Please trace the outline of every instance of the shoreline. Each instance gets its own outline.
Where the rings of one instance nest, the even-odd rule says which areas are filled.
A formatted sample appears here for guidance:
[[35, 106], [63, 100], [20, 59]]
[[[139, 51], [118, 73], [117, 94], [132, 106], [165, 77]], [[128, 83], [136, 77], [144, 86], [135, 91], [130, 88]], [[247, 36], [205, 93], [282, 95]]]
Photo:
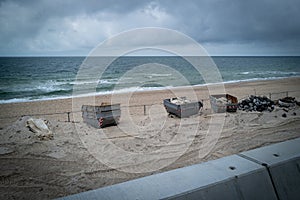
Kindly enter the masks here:
[[[165, 90], [182, 89], [189, 88], [187, 87], [192, 87], [196, 89], [199, 87], [204, 87], [216, 85], [223, 85], [243, 83], [259, 82], [268, 81], [272, 81], [288, 79], [299, 79], [300, 77], [300, 76], [294, 76], [290, 77], [283, 77], [263, 78], [239, 80], [228, 81], [220, 83], [207, 83], [195, 85], [181, 86], [170, 86], [154, 88], [127, 88], [132, 90], [124, 91], [127, 89], [123, 89], [114, 91], [94, 92], [96, 93], [85, 94], [76, 96], [70, 96], [52, 97], [40, 99], [27, 100], [17, 99], [0, 100], [0, 104], [0, 105], [5, 104], [15, 104], [22, 103], [35, 102], [46, 101], [65, 100], [75, 98], [81, 98], [93, 96], [97, 96], [95, 97], [102, 96], [116, 94], [122, 94], [132, 92], [153, 92]], [[7, 102], [1, 102], [2, 101], [9, 101]], [[13, 102], [8, 102], [11, 101]]]
[[[16, 99], [0, 100], [0, 104], [0, 105], [5, 104], [12, 104], [25, 103], [32, 102], [49, 101], [62, 100], [66, 100], [74, 98], [83, 98], [93, 96], [97, 97], [100, 96], [119, 94], [121, 94], [133, 92], [153, 92], [167, 90], [180, 89], [184, 89], [190, 87], [196, 88], [200, 87], [204, 87], [216, 85], [223, 85], [243, 83], [259, 82], [268, 81], [272, 81], [288, 79], [299, 79], [300, 77], [300, 76], [292, 76], [290, 77], [283, 77], [261, 78], [253, 79], [237, 80], [227, 81], [220, 83], [207, 83], [195, 85], [181, 86], [170, 86], [154, 88], [125, 88], [120, 90], [112, 91], [97, 92], [93, 93], [85, 94], [75, 96], [69, 95], [71, 96], [52, 97], [39, 99], [34, 99], [30, 100], [25, 98]], [[1, 102], [2, 101], [8, 101], [6, 102]]]

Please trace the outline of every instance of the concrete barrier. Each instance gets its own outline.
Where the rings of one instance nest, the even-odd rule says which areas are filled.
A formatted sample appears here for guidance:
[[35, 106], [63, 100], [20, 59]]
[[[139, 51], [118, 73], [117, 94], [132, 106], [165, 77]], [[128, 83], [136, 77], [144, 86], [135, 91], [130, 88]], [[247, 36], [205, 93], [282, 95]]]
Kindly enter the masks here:
[[249, 151], [241, 153], [240, 156], [257, 163], [262, 165], [266, 167], [275, 189], [276, 194], [279, 199], [300, 199], [300, 138], [291, 140], [256, 149]]
[[276, 199], [275, 191], [273, 189], [272, 183], [264, 166], [258, 164], [236, 155], [234, 155], [204, 163], [178, 169], [154, 175], [149, 176], [126, 182], [98, 189], [62, 198], [63, 199], [125, 199], [178, 199], [252, 199]]

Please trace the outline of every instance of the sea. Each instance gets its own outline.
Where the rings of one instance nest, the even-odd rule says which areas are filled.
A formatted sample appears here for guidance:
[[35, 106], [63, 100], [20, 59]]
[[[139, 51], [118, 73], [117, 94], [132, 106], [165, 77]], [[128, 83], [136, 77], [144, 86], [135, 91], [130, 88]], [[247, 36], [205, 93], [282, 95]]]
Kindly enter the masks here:
[[[94, 65], [99, 67], [103, 70], [97, 79], [86, 76], [79, 76], [87, 61], [87, 57], [0, 57], [0, 104], [6, 103], [21, 102], [66, 98], [74, 96], [74, 88], [89, 88], [89, 86], [94, 88], [94, 94], [106, 94], [118, 92], [152, 90], [156, 90], [173, 87], [191, 85], [201, 85], [208, 84], [195, 69], [185, 58], [177, 56], [125, 56], [114, 59], [108, 66], [101, 66], [101, 57]], [[217, 67], [221, 76], [222, 82], [236, 82], [258, 80], [279, 79], [289, 77], [300, 77], [300, 57], [265, 57], [261, 56], [257, 57], [245, 56], [247, 57], [235, 56], [216, 56], [211, 58]], [[76, 95], [89, 95], [90, 90], [82, 90], [82, 93], [76, 92]]]

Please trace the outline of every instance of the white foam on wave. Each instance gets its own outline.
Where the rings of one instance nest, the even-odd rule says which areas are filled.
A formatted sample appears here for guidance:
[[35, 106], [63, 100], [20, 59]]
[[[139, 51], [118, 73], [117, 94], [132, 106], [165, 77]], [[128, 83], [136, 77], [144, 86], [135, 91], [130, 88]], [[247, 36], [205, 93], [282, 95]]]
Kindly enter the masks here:
[[[48, 80], [46, 81], [36, 81], [29, 84], [22, 84], [18, 85], [10, 86], [9, 90], [12, 92], [35, 92], [39, 93], [40, 92], [45, 93], [59, 91], [67, 91], [75, 85], [93, 85], [104, 84], [102, 85], [109, 84], [113, 84], [117, 83], [116, 80], [111, 80], [113, 81], [108, 80], [104, 80], [90, 81], [86, 80], [82, 81], [72, 81], [52, 80]], [[6, 90], [9, 88], [4, 88], [4, 87], [0, 89]]]
[[0, 104], [15, 103], [25, 102], [29, 102], [31, 100], [28, 98], [14, 98], [12, 99], [4, 100], [0, 100]]
[[77, 80], [69, 82], [69, 84], [76, 85], [91, 85], [106, 84], [113, 84], [117, 83], [118, 80], [116, 79], [107, 79], [103, 80], [96, 80], [92, 81], [88, 80]]
[[252, 73], [247, 71], [246, 72], [242, 72], [239, 74], [246, 75]]
[[[240, 80], [236, 80], [224, 81], [222, 82], [223, 84], [230, 83], [248, 82], [255, 81], [273, 80], [288, 78], [298, 77], [300, 76], [291, 76], [287, 77], [274, 77], [258, 78], [252, 78]], [[220, 84], [218, 83], [210, 83], [206, 84], [200, 84], [196, 86], [200, 86], [212, 84]]]
[[150, 74], [147, 74], [143, 76], [150, 79], [154, 78], [167, 77], [169, 77], [173, 75], [171, 74], [161, 74], [154, 73]]
[[135, 87], [123, 88], [115, 90], [107, 91], [95, 92], [91, 92], [83, 94], [77, 94], [72, 97], [83, 97], [99, 95], [116, 94], [128, 93], [135, 92], [149, 91], [153, 91], [169, 89], [174, 88], [173, 86], [166, 86], [164, 87]]
[[300, 75], [300, 72], [296, 72], [292, 71], [294, 72], [282, 71], [244, 71], [246, 72], [241, 72], [237, 74], [244, 75], [273, 75], [271, 74], [278, 75], [290, 75], [288, 76], [295, 75]]
[[33, 81], [32, 83], [24, 84], [18, 84], [14, 85], [9, 88], [11, 92], [33, 92], [35, 91], [40, 92], [38, 91], [47, 92], [51, 92], [61, 90], [65, 90], [67, 89], [63, 87], [62, 84], [56, 83], [58, 82], [53, 80], [50, 80], [46, 81]]

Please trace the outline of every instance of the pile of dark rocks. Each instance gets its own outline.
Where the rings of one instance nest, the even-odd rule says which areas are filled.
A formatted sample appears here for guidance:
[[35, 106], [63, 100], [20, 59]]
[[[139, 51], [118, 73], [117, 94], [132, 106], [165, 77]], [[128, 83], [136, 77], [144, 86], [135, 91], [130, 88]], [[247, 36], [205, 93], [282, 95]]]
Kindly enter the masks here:
[[274, 110], [275, 106], [275, 105], [274, 101], [271, 100], [265, 96], [261, 97], [262, 96], [256, 96], [252, 95], [248, 98], [243, 100], [238, 104], [238, 109], [249, 112], [247, 111], [258, 111], [260, 112], [265, 111], [267, 110], [271, 112]]

